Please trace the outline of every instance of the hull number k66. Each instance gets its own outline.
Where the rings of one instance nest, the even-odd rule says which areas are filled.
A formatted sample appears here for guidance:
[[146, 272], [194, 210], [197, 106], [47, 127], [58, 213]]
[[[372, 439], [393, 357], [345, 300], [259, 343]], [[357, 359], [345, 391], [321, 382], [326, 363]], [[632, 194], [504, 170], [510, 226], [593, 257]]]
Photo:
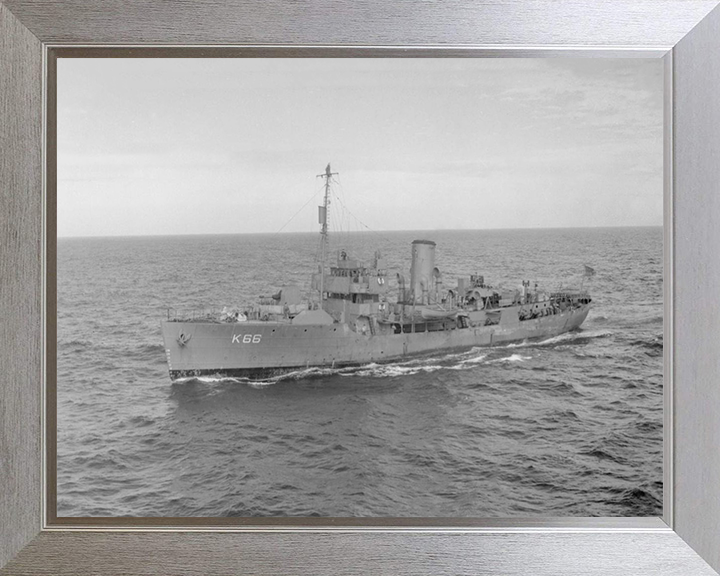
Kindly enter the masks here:
[[254, 343], [252, 344], [260, 343], [263, 334], [237, 334], [232, 336], [232, 343], [242, 343], [247, 344]]

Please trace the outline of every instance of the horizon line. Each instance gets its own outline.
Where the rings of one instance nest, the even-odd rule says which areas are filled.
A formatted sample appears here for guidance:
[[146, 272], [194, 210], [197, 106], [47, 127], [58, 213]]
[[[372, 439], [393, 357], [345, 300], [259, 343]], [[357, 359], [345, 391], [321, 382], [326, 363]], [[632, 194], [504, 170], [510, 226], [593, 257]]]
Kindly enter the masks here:
[[[377, 234], [403, 232], [434, 232], [495, 231], [555, 230], [577, 230], [600, 229], [643, 228], [664, 228], [663, 224], [640, 225], [604, 226], [568, 226], [546, 227], [535, 226], [521, 227], [491, 228], [415, 229], [371, 230], [361, 230], [341, 232], [335, 232], [329, 235], [346, 234]], [[169, 234], [121, 234], [76, 236], [56, 236], [56, 240], [65, 239], [132, 238], [192, 237], [211, 236], [241, 236], [264, 235], [321, 234], [319, 231], [305, 231], [289, 232], [280, 231], [276, 232], [231, 232], [209, 233]]]

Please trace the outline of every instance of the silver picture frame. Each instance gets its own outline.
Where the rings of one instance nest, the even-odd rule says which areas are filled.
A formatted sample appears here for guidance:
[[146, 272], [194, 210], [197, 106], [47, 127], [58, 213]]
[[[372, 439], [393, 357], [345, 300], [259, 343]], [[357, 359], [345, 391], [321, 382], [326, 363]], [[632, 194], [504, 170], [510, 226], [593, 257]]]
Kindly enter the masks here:
[[[713, 300], [720, 287], [720, 264], [714, 252], [720, 243], [720, 161], [720, 11], [718, 0], [586, 1], [527, 3], [517, 0], [441, 3], [328, 3], [313, 1], [300, 5], [240, 0], [188, 3], [76, 0], [37, 3], [30, 0], [0, 0], [0, 387], [0, 574], [97, 574], [359, 573], [592, 574], [714, 575], [720, 567], [720, 342], [720, 306]], [[190, 46], [204, 55], [233, 46], [248, 55], [339, 56], [662, 57], [665, 65], [665, 410], [664, 513], [662, 518], [538, 519], [525, 521], [456, 519], [325, 519], [212, 523], [161, 519], [141, 526], [133, 520], [59, 523], [52, 506], [52, 450], [54, 401], [45, 384], [53, 370], [45, 278], [54, 278], [55, 261], [46, 254], [49, 231], [54, 230], [54, 196], [45, 194], [55, 155], [47, 105], [54, 88], [47, 80], [57, 49], [72, 48], [146, 51]]]

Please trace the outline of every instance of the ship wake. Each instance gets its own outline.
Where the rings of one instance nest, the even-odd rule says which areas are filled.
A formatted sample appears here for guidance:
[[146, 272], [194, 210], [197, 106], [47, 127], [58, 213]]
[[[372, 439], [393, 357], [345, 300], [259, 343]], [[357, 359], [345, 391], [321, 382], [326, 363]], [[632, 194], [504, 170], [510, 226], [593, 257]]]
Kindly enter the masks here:
[[[408, 360], [382, 363], [371, 363], [358, 366], [337, 368], [325, 367], [311, 367], [290, 372], [263, 380], [257, 380], [219, 375], [191, 377], [175, 380], [176, 385], [193, 382], [208, 385], [234, 383], [245, 384], [252, 387], [264, 387], [282, 382], [324, 378], [335, 376], [346, 377], [389, 378], [404, 377], [424, 373], [431, 373], [443, 370], [461, 371], [474, 369], [480, 366], [488, 364], [525, 362], [532, 357], [514, 353], [507, 355], [499, 349], [492, 349], [475, 347], [467, 351], [417, 357]], [[504, 356], [498, 357], [498, 350]]]
[[239, 377], [232, 377], [220, 374], [216, 375], [183, 378], [175, 381], [180, 383], [192, 381], [210, 385], [218, 383], [239, 383], [254, 387], [264, 387], [281, 382], [323, 378], [335, 376], [347, 377], [390, 378], [402, 377], [445, 370], [459, 371], [471, 370], [483, 365], [524, 363], [533, 358], [528, 352], [521, 354], [514, 351], [518, 349], [531, 349], [537, 347], [558, 347], [570, 345], [581, 345], [593, 340], [613, 336], [610, 330], [591, 330], [570, 332], [538, 341], [528, 340], [496, 347], [475, 347], [465, 351], [414, 357], [406, 360], [367, 364], [349, 367], [310, 367], [296, 370], [261, 380], [255, 380]]

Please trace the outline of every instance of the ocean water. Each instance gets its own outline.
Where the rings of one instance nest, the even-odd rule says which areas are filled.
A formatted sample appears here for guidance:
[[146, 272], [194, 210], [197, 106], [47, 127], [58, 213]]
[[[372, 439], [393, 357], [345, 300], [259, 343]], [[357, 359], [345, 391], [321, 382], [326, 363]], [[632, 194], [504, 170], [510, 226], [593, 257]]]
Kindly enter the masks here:
[[433, 517], [650, 516], [662, 514], [662, 228], [610, 228], [594, 229], [400, 232], [353, 234], [336, 238], [350, 253], [369, 260], [376, 248], [409, 277], [410, 241], [421, 238], [437, 241], [436, 261], [448, 286], [458, 277], [480, 272], [492, 286], [516, 287], [526, 278], [549, 290], [580, 284], [584, 263], [595, 268], [596, 276], [584, 282], [596, 304], [580, 330], [553, 338], [449, 353], [441, 352], [407, 361], [342, 370], [309, 370], [261, 385], [229, 379], [203, 378], [170, 382], [159, 327], [169, 307], [186, 311], [244, 305], [290, 282], [307, 287], [318, 249], [318, 234], [244, 235], [58, 239], [58, 516], [362, 516]]

